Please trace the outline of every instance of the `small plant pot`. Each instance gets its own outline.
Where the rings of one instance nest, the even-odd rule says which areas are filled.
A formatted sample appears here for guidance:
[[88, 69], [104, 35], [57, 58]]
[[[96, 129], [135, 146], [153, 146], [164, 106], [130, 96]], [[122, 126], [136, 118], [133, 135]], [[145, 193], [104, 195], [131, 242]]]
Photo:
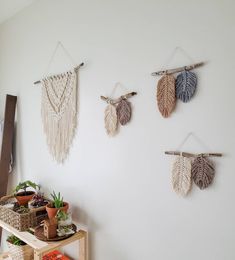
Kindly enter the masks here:
[[34, 253], [33, 248], [32, 248], [28, 245], [24, 245], [20, 246], [11, 244], [12, 243], [7, 242], [9, 249], [9, 253], [11, 257], [11, 259], [18, 260], [22, 260], [22, 259], [26, 260], [30, 260], [33, 259], [33, 255]]
[[36, 192], [31, 191], [27, 191], [26, 194], [23, 192], [17, 193], [15, 196], [17, 200], [19, 205], [22, 206], [26, 206], [28, 203], [33, 197], [35, 193]]
[[52, 203], [50, 203], [46, 205], [46, 209], [49, 219], [54, 218], [59, 210], [67, 212], [68, 208], [69, 208], [69, 204], [66, 202], [64, 202], [64, 206], [60, 208], [56, 208], [52, 206]]

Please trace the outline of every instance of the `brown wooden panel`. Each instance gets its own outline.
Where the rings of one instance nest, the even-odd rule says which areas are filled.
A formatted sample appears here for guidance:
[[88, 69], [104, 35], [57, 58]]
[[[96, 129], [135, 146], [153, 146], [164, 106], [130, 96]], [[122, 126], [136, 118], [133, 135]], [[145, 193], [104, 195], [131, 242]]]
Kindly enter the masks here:
[[[6, 98], [5, 110], [4, 123], [3, 135], [1, 151], [0, 166], [0, 197], [5, 196], [7, 193], [8, 178], [9, 172], [9, 166], [11, 158], [13, 144], [14, 130], [15, 112], [17, 97], [11, 95], [7, 95]], [[0, 242], [1, 240], [1, 229], [0, 231]]]

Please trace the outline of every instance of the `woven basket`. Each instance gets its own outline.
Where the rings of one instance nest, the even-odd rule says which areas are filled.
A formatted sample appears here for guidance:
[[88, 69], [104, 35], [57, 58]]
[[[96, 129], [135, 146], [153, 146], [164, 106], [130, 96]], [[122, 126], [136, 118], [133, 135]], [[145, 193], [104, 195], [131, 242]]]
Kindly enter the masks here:
[[11, 244], [12, 243], [7, 242], [7, 244], [9, 248], [9, 254], [12, 259], [13, 260], [32, 260], [34, 257], [34, 253], [33, 248], [28, 245], [19, 246]]
[[25, 231], [32, 227], [39, 225], [41, 221], [45, 219], [47, 216], [47, 214], [45, 210], [45, 206], [36, 209], [32, 209], [27, 213], [21, 214], [16, 212], [11, 209], [5, 207], [3, 206], [11, 202], [15, 202], [15, 200], [14, 196], [5, 196], [0, 199], [0, 220], [8, 224], [16, 229], [20, 231]]

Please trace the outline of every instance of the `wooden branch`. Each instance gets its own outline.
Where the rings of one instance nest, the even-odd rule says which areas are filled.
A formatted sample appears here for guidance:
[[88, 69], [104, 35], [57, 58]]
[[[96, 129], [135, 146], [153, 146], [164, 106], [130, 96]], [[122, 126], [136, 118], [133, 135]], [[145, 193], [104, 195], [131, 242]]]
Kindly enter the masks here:
[[180, 153], [182, 152], [176, 151], [165, 151], [165, 154], [170, 155], [181, 155], [185, 157], [195, 157], [199, 156], [208, 157], [222, 157], [222, 153], [205, 153], [195, 154], [184, 152]]
[[167, 70], [165, 70], [154, 72], [150, 75], [154, 76], [168, 74], [172, 74], [180, 72], [186, 70], [191, 70], [201, 66], [205, 64], [204, 62], [200, 62], [198, 63], [197, 63], [190, 65], [176, 68]]
[[100, 98], [108, 103], [115, 104], [120, 102], [121, 100], [129, 98], [135, 95], [137, 95], [137, 92], [132, 92], [128, 93], [119, 97], [118, 99], [112, 99], [108, 97], [100, 96]]
[[[85, 65], [83, 64], [85, 63], [82, 63], [76, 67], [75, 70], [79, 71], [78, 70], [79, 68]], [[34, 84], [37, 85], [35, 84], [40, 84], [41, 82], [41, 80], [37, 80], [39, 81], [35, 81]]]

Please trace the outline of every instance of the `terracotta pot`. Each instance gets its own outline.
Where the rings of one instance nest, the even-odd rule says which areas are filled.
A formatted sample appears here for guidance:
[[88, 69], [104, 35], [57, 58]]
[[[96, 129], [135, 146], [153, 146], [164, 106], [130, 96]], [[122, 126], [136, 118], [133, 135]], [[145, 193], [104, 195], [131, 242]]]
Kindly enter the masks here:
[[15, 196], [17, 200], [19, 205], [22, 206], [26, 206], [28, 203], [33, 197], [35, 193], [36, 192], [31, 191], [27, 191], [26, 194], [26, 196], [24, 192], [17, 193]]
[[60, 208], [58, 208], [52, 207], [52, 203], [50, 203], [46, 205], [46, 209], [48, 216], [50, 219], [55, 217], [58, 211], [60, 210], [66, 212], [67, 212], [68, 208], [69, 208], [69, 204], [66, 202], [64, 202], [64, 206]]

